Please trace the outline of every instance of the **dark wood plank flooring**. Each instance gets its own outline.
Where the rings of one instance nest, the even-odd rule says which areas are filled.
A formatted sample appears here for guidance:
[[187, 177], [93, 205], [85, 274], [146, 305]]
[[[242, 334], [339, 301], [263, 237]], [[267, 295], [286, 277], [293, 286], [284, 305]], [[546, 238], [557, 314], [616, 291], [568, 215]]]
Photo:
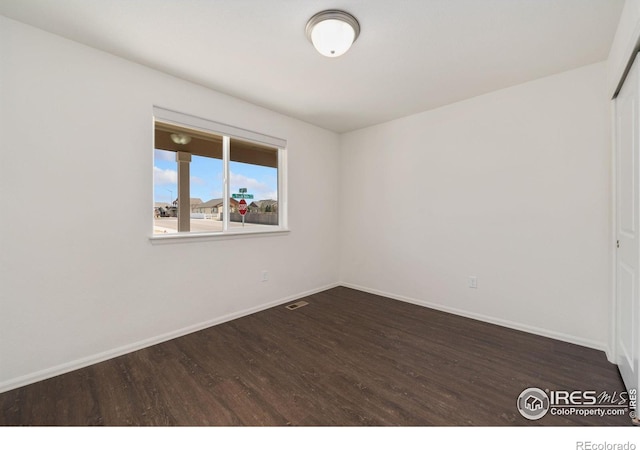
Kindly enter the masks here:
[[527, 387], [618, 392], [625, 390], [617, 370], [600, 351], [520, 332], [341, 287], [304, 298], [310, 304], [290, 312], [283, 305], [41, 382], [0, 394], [0, 425], [342, 425], [597, 425], [630, 425], [629, 416], [607, 417], [553, 416], [549, 414], [536, 422], [522, 418], [516, 409], [517, 396]]

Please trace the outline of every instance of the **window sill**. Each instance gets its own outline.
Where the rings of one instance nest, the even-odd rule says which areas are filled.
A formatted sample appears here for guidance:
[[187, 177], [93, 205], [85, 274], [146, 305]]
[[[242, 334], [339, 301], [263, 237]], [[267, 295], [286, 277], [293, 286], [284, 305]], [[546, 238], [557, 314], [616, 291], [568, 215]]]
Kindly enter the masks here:
[[152, 244], [168, 244], [181, 242], [202, 241], [210, 241], [236, 239], [286, 235], [291, 231], [287, 229], [277, 229], [279, 230], [267, 231], [262, 230], [254, 231], [235, 231], [222, 233], [222, 232], [215, 233], [205, 232], [189, 232], [181, 233], [161, 234], [155, 235], [148, 237]]

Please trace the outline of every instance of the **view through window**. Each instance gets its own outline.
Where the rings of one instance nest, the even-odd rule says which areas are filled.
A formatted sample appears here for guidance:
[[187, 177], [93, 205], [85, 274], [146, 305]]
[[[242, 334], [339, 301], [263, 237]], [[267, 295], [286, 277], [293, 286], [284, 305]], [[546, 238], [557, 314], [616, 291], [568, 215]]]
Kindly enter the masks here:
[[279, 200], [279, 148], [265, 144], [163, 122], [155, 121], [154, 173], [154, 235], [182, 233], [215, 233], [253, 231], [274, 231], [280, 229], [281, 219]]

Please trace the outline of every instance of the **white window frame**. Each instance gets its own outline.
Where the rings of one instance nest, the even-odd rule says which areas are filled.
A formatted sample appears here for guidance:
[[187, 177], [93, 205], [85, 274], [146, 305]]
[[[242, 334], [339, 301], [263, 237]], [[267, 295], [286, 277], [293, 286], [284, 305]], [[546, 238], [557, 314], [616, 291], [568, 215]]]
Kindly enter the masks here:
[[[153, 243], [172, 242], [179, 240], [186, 240], [229, 239], [284, 234], [289, 232], [288, 226], [287, 177], [287, 160], [286, 153], [287, 141], [283, 139], [229, 125], [159, 107], [153, 106], [153, 126], [155, 131], [155, 123], [159, 122], [211, 133], [223, 136], [223, 205], [224, 213], [223, 230], [218, 232], [180, 232], [156, 235], [152, 233], [150, 237]], [[229, 199], [231, 195], [229, 184], [230, 180], [229, 173], [230, 143], [231, 137], [277, 148], [278, 168], [278, 225], [269, 229], [261, 228], [256, 230], [249, 228], [229, 228]], [[152, 149], [152, 155], [155, 148], [155, 141]], [[150, 229], [153, 230], [153, 220]]]

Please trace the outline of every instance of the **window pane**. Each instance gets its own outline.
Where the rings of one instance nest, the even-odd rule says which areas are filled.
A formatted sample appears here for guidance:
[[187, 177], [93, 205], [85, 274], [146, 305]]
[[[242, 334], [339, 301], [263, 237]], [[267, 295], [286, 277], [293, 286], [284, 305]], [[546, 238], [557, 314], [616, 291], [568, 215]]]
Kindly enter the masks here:
[[[154, 208], [154, 233], [201, 232], [222, 232], [222, 198], [223, 187], [222, 136], [165, 123], [155, 122], [155, 175], [154, 182], [156, 186], [155, 203], [161, 196], [163, 187], [172, 197], [169, 205], [165, 206], [161, 204]], [[188, 184], [180, 182], [178, 173], [188, 174]], [[181, 203], [185, 209], [185, 223], [180, 218]], [[163, 186], [164, 179], [170, 179], [171, 186]], [[187, 203], [182, 203], [181, 198], [187, 199]], [[175, 162], [179, 159], [184, 162]], [[182, 158], [176, 158], [182, 154]]]
[[[249, 227], [253, 229], [270, 228], [278, 225], [278, 149], [235, 139], [231, 139], [229, 168], [230, 174], [230, 191], [233, 197], [230, 204], [230, 228]], [[247, 211], [244, 217], [239, 213], [239, 203], [243, 200], [243, 196], [247, 206]]]

